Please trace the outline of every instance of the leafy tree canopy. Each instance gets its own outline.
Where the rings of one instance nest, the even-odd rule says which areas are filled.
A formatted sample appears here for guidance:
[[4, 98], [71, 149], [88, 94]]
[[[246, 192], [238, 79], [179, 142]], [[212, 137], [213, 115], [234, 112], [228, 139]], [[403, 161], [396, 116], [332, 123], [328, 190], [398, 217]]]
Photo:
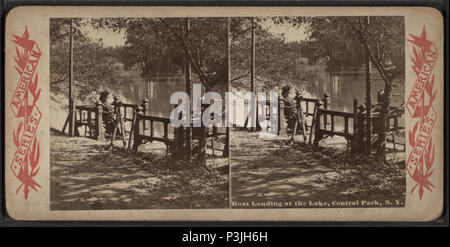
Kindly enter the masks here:
[[404, 71], [404, 21], [403, 17], [395, 16], [382, 16], [360, 17], [357, 16], [353, 17], [311, 17], [273, 18], [278, 23], [289, 23], [295, 26], [306, 25], [309, 38], [305, 44], [313, 51], [309, 54], [312, 58], [327, 57], [329, 66], [362, 65], [364, 60], [362, 60], [366, 47], [370, 53], [371, 61], [379, 72], [384, 80], [390, 81], [402, 75]]
[[[119, 65], [117, 58], [118, 54], [116, 49], [111, 47], [104, 47], [101, 43], [91, 40], [81, 31], [81, 27], [87, 24], [81, 19], [73, 19], [73, 62], [75, 99], [85, 101], [89, 95], [102, 87], [108, 88], [118, 92], [122, 91], [124, 82], [118, 74], [120, 70], [118, 70]], [[51, 19], [50, 24], [50, 85], [55, 92], [68, 93], [69, 67], [69, 49], [70, 19], [64, 19]]]

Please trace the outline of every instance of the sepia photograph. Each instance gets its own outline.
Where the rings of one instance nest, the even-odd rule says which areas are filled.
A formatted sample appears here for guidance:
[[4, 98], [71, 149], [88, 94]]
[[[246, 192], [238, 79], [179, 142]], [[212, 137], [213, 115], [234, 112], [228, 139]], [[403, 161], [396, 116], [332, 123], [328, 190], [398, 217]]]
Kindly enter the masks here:
[[131, 6], [23, 6], [10, 10], [5, 22], [5, 206], [12, 219], [22, 220], [205, 221], [429, 221], [441, 216], [444, 203], [444, 95], [443, 22], [439, 10], [425, 7], [356, 7]]
[[275, 92], [278, 96], [278, 130], [268, 137], [260, 134], [272, 127], [268, 119], [271, 107], [258, 107], [256, 111], [248, 110], [244, 101], [245, 110], [238, 114], [231, 136], [232, 208], [324, 207], [404, 207], [406, 187], [405, 170], [405, 145], [404, 100], [405, 96], [404, 31], [404, 18], [395, 16], [371, 16], [367, 17], [313, 17], [233, 18], [233, 24], [241, 29], [233, 34], [231, 53], [231, 90], [245, 92], [255, 92], [258, 103], [261, 99], [268, 102], [268, 92]]
[[[50, 20], [50, 83], [51, 137], [50, 157], [51, 185], [51, 210], [111, 209], [228, 208], [228, 132], [226, 128], [213, 126], [193, 128], [173, 125], [169, 116], [179, 102], [171, 103], [172, 94], [179, 92], [192, 95], [192, 84], [200, 85], [200, 93], [213, 91], [224, 94], [227, 84], [227, 18], [102, 18], [96, 19], [56, 18]], [[206, 104], [201, 104], [201, 112], [205, 112]]]
[[[82, 209], [182, 208], [224, 208], [228, 206], [228, 181], [231, 181], [232, 207], [242, 208], [251, 207], [403, 207], [406, 187], [405, 174], [404, 89], [404, 22], [402, 17], [289, 17], [215, 18], [113, 18], [87, 19], [63, 18], [50, 20], [51, 52], [50, 64], [51, 80], [51, 208], [55, 210]], [[208, 102], [201, 96], [201, 116], [193, 111], [196, 92], [197, 87], [200, 93], [217, 92], [225, 99], [225, 92], [231, 93], [221, 110], [229, 104], [233, 107], [231, 143], [228, 154], [228, 127], [223, 124], [193, 126], [195, 120], [203, 117]], [[191, 126], [174, 126], [170, 115], [179, 104], [172, 102], [173, 93], [184, 92], [189, 99], [188, 115], [178, 112], [180, 118], [189, 117]], [[231, 154], [231, 174], [228, 173], [228, 158]]]

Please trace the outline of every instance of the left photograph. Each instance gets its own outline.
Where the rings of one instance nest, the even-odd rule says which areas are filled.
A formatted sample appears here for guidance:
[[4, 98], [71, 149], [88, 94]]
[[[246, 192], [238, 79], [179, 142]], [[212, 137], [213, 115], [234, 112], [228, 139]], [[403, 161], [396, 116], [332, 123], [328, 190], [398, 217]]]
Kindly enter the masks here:
[[[212, 125], [193, 128], [193, 124], [184, 124], [195, 122], [197, 117], [204, 117], [214, 100], [200, 100], [202, 95], [213, 92], [223, 97], [229, 86], [229, 32], [230, 24], [228, 18], [53, 18], [49, 20], [50, 30], [50, 210], [168, 209], [211, 208], [229, 208], [229, 128]], [[199, 113], [193, 113], [189, 107], [199, 94]], [[183, 124], [172, 124], [177, 121]]]

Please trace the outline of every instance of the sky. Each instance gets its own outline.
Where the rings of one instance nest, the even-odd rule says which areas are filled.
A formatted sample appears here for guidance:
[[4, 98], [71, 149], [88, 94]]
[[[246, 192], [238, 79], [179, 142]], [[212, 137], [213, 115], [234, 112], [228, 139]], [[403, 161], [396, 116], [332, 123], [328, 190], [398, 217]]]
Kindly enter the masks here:
[[110, 29], [99, 29], [95, 30], [88, 24], [89, 25], [82, 26], [81, 30], [85, 35], [93, 40], [101, 40], [104, 46], [107, 47], [123, 46], [125, 43], [125, 33], [124, 31], [120, 32], [115, 32]]
[[269, 20], [262, 26], [264, 27], [270, 32], [276, 35], [284, 35], [285, 39], [286, 42], [301, 41], [305, 40], [308, 37], [305, 26], [301, 26], [298, 28], [296, 28], [289, 24], [275, 24], [270, 20]]
[[[126, 36], [124, 31], [120, 32], [115, 32], [109, 29], [97, 30], [93, 30], [90, 25], [86, 25], [81, 28], [81, 31], [87, 35], [90, 38], [94, 40], [101, 40], [104, 46], [107, 47], [123, 46], [125, 44], [125, 40]], [[289, 24], [274, 24], [271, 20], [267, 20], [263, 25], [268, 31], [276, 35], [281, 35], [285, 37], [286, 42], [300, 41], [304, 40], [308, 37], [305, 31], [305, 27], [301, 26], [300, 28], [296, 28]]]

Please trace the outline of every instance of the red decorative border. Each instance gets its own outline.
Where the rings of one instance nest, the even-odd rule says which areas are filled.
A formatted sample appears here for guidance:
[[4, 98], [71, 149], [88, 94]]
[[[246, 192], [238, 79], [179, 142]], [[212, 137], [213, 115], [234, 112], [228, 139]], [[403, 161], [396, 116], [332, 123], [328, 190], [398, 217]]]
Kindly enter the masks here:
[[431, 135], [438, 116], [433, 105], [437, 92], [434, 88], [434, 78], [433, 69], [438, 56], [438, 51], [434, 43], [427, 39], [425, 25], [419, 37], [409, 33], [411, 39], [407, 41], [413, 44], [412, 50], [414, 55], [411, 58], [413, 64], [411, 67], [417, 76], [407, 102], [406, 107], [412, 119], [415, 123], [412, 131], [409, 131], [409, 144], [412, 148], [406, 164], [406, 168], [409, 175], [416, 183], [409, 193], [413, 194], [417, 187], [420, 200], [426, 188], [430, 193], [435, 186], [428, 180], [433, 173], [433, 167], [435, 151], [435, 147], [433, 144]]
[[27, 200], [31, 188], [36, 191], [41, 187], [34, 179], [39, 170], [40, 146], [36, 136], [37, 129], [42, 116], [40, 110], [36, 104], [40, 95], [41, 89], [38, 89], [38, 76], [37, 69], [41, 53], [39, 47], [35, 41], [29, 39], [29, 34], [26, 27], [22, 36], [13, 35], [16, 46], [15, 68], [19, 74], [20, 77], [9, 105], [11, 110], [14, 114], [15, 118], [21, 120], [13, 131], [13, 138], [16, 149], [10, 168], [15, 176], [21, 181], [21, 185], [16, 189], [16, 195], [23, 187], [24, 196]]

